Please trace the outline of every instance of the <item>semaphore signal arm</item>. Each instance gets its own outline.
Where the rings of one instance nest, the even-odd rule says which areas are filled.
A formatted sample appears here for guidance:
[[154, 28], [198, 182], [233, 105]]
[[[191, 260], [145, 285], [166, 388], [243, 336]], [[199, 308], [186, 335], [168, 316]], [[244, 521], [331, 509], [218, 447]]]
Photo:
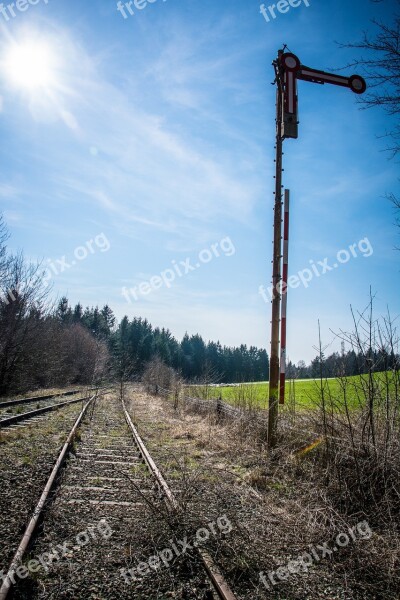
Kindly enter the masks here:
[[361, 94], [365, 92], [367, 86], [365, 81], [360, 75], [354, 75], [347, 77], [315, 69], [302, 65], [298, 57], [291, 53], [283, 53], [281, 50], [276, 66], [276, 70], [278, 81], [278, 88], [282, 95], [282, 99], [281, 103], [282, 109], [281, 120], [281, 134], [282, 138], [298, 138], [298, 109], [297, 86], [297, 80], [302, 80], [320, 84], [330, 84], [348, 88], [357, 94]]

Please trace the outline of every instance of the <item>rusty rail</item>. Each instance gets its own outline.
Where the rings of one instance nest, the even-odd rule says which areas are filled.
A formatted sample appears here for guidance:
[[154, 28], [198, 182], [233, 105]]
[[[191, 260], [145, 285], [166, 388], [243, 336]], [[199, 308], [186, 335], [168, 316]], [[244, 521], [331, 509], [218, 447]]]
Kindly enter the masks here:
[[41, 515], [43, 511], [44, 507], [54, 483], [74, 439], [77, 430], [89, 406], [96, 397], [96, 394], [87, 400], [88, 400], [78, 417], [61, 451], [50, 475], [40, 498], [34, 510], [33, 515], [23, 535], [22, 539], [9, 568], [0, 590], [0, 600], [5, 600], [15, 580], [16, 571], [21, 563], [23, 557], [27, 549], [38, 524]]
[[69, 405], [80, 402], [84, 401], [88, 398], [84, 398], [80, 398], [55, 404], [47, 407], [43, 407], [35, 410], [5, 418], [0, 420], [0, 428], [4, 428], [19, 422], [22, 421], [28, 420], [33, 417], [43, 414], [47, 412], [50, 412]]
[[[131, 418], [122, 399], [123, 412], [128, 425], [131, 430], [135, 442], [140, 452], [150, 471], [160, 486], [164, 493], [167, 504], [170, 510], [175, 510], [179, 509], [179, 504], [160, 471], [152, 458], [131, 419]], [[201, 561], [211, 581], [216, 592], [221, 600], [237, 600], [211, 556], [204, 550], [197, 548]]]
[[72, 395], [83, 391], [85, 390], [80, 389], [78, 390], [74, 390], [61, 393], [58, 393], [41, 396], [31, 397], [20, 399], [4, 401], [4, 402], [0, 401], [0, 409], [21, 404], [25, 404], [37, 402], [57, 397], [62, 397]]

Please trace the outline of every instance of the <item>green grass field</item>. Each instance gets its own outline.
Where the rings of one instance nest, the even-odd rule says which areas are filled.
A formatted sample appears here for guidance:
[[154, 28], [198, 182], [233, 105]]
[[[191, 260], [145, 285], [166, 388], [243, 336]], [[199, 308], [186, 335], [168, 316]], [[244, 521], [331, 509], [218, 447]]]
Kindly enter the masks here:
[[[327, 403], [334, 405], [336, 410], [344, 409], [346, 396], [349, 408], [353, 409], [363, 406], [369, 394], [365, 391], [368, 387], [368, 376], [356, 376], [340, 380], [334, 378], [323, 380], [323, 389]], [[232, 386], [210, 387], [207, 391], [209, 398], [216, 398], [221, 395], [222, 400], [235, 406], [249, 406], [267, 409], [269, 386], [268, 381], [259, 383], [248, 383]], [[295, 407], [296, 411], [315, 408], [321, 404], [321, 380], [310, 380], [291, 380], [286, 383], [286, 394], [285, 404], [281, 409], [287, 409]], [[386, 393], [387, 381], [390, 391], [394, 392], [394, 373], [389, 373], [374, 373], [374, 379], [375, 397], [384, 400]], [[202, 396], [206, 390], [200, 386], [190, 388], [191, 394]]]

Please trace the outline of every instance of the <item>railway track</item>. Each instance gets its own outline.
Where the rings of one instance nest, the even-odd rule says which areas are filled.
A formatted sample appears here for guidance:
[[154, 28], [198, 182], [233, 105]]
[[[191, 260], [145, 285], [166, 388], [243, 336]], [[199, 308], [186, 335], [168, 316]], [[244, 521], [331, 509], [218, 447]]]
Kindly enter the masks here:
[[1, 470], [0, 513], [0, 586], [2, 569], [6, 569], [11, 560], [16, 548], [16, 540], [25, 528], [28, 522], [67, 436], [75, 421], [81, 409], [81, 404], [74, 404], [46, 414], [34, 420], [8, 427], [0, 430], [0, 466]]
[[72, 400], [56, 403], [23, 413], [14, 414], [8, 417], [2, 418], [2, 415], [0, 415], [0, 429], [3, 429], [14, 426], [23, 422], [35, 420], [40, 418], [47, 413], [54, 411], [67, 406], [88, 400], [88, 397], [81, 397]]
[[25, 404], [44, 401], [57, 397], [63, 397], [73, 395], [82, 392], [82, 389], [78, 389], [76, 390], [72, 390], [64, 392], [45, 395], [20, 399], [10, 400], [4, 401], [0, 401], [0, 409], [2, 409], [14, 406], [18, 406], [22, 404]]
[[[104, 386], [99, 388], [89, 388], [86, 395], [67, 401], [57, 402], [53, 404], [50, 402], [54, 398], [60, 398], [77, 394], [85, 390], [76, 390], [70, 391], [60, 394], [56, 394], [18, 400], [2, 403], [0, 403], [0, 430], [5, 428], [14, 427], [19, 427], [26, 421], [41, 421], [46, 413], [51, 412], [70, 405], [80, 402], [84, 402], [88, 400], [90, 392], [101, 391], [111, 388]], [[33, 402], [37, 402], [37, 408], [23, 413], [20, 412], [22, 404], [29, 404]], [[4, 409], [4, 405], [9, 407]]]
[[0, 590], [0, 600], [5, 600], [12, 589], [14, 599], [30, 598], [39, 599], [127, 598], [159, 600], [170, 597], [202, 600], [216, 598], [223, 600], [237, 600], [207, 552], [199, 548], [177, 561], [165, 564], [162, 577], [157, 569], [143, 577], [125, 577], [133, 558], [141, 556], [137, 572], [144, 571], [145, 557], [155, 558], [158, 539], [156, 533], [153, 537], [148, 533], [156, 519], [167, 530], [166, 535], [174, 533], [168, 529], [179, 517], [180, 508], [173, 494], [143, 443], [123, 403], [114, 395], [109, 394], [96, 399], [92, 398], [85, 404], [68, 437], [13, 559]]

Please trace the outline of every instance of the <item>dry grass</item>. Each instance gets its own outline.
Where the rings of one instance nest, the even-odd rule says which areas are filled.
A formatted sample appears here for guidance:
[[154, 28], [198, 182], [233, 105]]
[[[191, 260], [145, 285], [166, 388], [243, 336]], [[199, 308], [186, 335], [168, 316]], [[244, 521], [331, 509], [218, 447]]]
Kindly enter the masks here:
[[372, 535], [371, 539], [358, 539], [328, 558], [314, 563], [308, 571], [291, 576], [268, 591], [259, 580], [259, 573], [272, 571], [314, 547], [327, 543], [331, 548], [338, 533], [345, 532], [367, 518], [364, 511], [345, 511], [338, 501], [338, 490], [327, 484], [328, 465], [324, 459], [326, 447], [321, 443], [307, 450], [306, 446], [315, 439], [315, 414], [309, 421], [303, 414], [297, 423], [289, 413], [282, 424], [286, 433], [286, 443], [273, 455], [268, 456], [265, 446], [265, 436], [253, 418], [238, 420], [224, 418], [187, 404], [174, 411], [173, 400], [141, 394], [133, 396], [132, 409], [150, 449], [163, 469], [167, 478], [184, 497], [188, 514], [200, 516], [210, 512], [227, 511], [235, 527], [220, 549], [214, 549], [219, 561], [241, 600], [272, 598], [286, 600], [308, 599], [375, 600], [382, 599], [398, 600], [400, 589], [398, 575], [399, 555], [399, 538], [395, 531], [371, 520]]

